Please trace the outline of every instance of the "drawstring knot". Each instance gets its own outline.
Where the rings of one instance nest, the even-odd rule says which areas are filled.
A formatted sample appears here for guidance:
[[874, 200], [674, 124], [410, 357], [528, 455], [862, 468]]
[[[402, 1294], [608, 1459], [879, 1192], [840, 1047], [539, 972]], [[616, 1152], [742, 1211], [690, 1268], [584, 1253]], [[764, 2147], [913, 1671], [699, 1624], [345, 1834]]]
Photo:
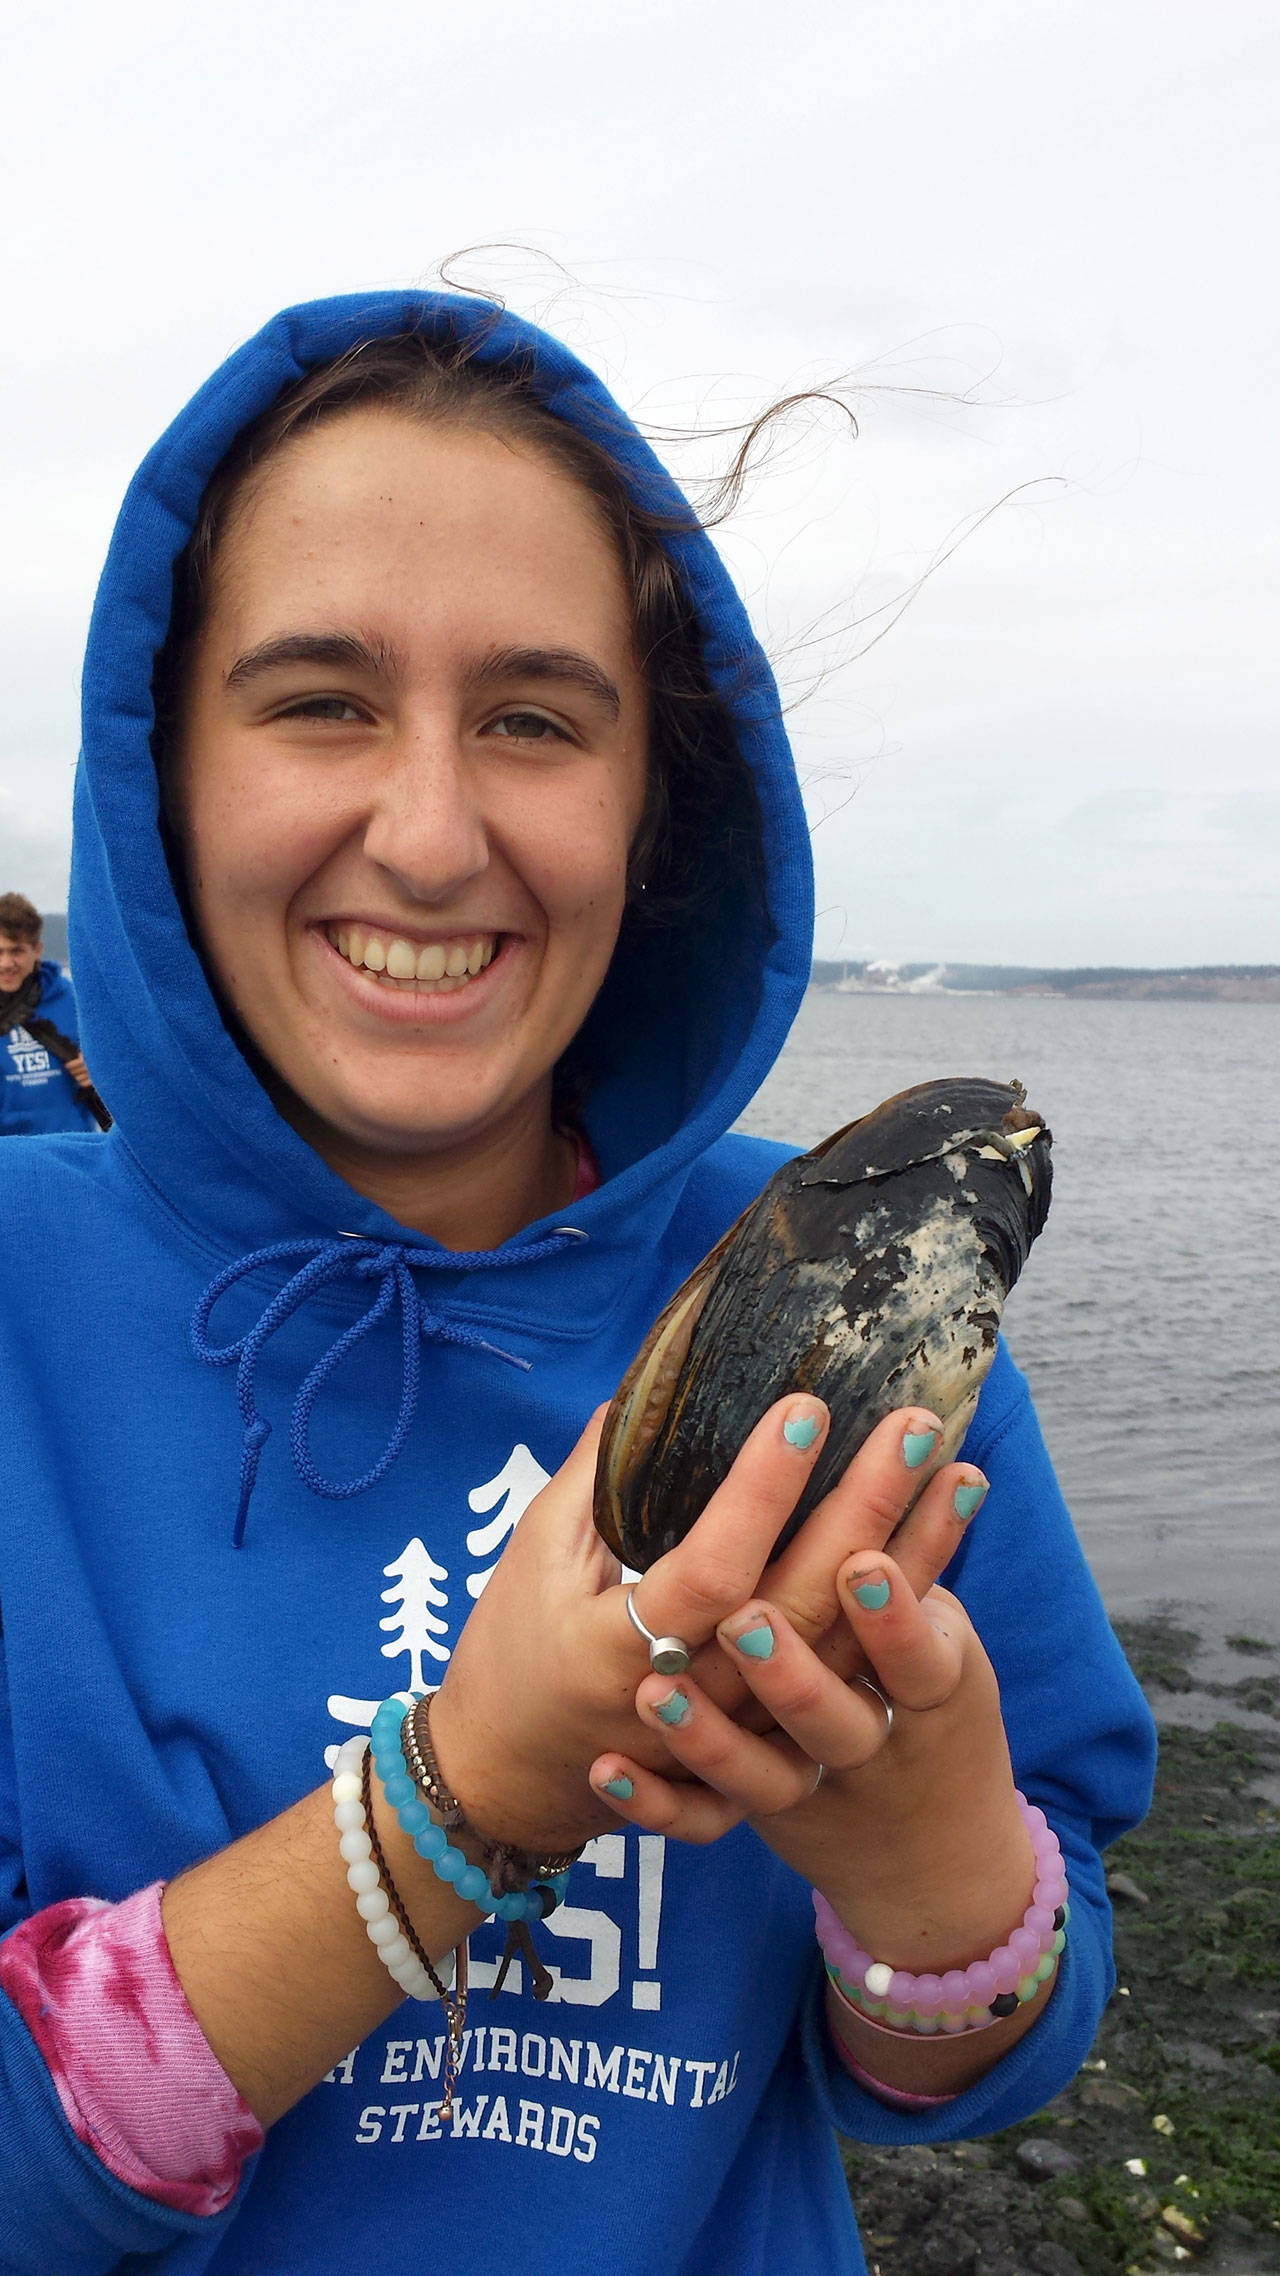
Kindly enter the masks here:
[[[330, 1284], [344, 1280], [374, 1284], [370, 1303], [309, 1369], [295, 1396], [289, 1430], [290, 1449], [299, 1475], [310, 1490], [328, 1499], [349, 1499], [381, 1480], [404, 1447], [417, 1407], [423, 1339], [481, 1351], [527, 1372], [531, 1363], [490, 1342], [473, 1329], [427, 1306], [411, 1268], [477, 1271], [512, 1261], [510, 1251], [437, 1252], [342, 1234], [278, 1242], [254, 1250], [220, 1272], [198, 1299], [191, 1322], [191, 1343], [196, 1358], [211, 1366], [236, 1365], [236, 1390], [243, 1431], [239, 1492], [233, 1542], [241, 1547], [260, 1460], [272, 1426], [255, 1405], [258, 1360], [268, 1340], [299, 1309]], [[320, 1474], [310, 1448], [310, 1425], [317, 1398], [338, 1366], [399, 1302], [402, 1388], [396, 1418], [381, 1455], [357, 1478], [336, 1481]], [[237, 1282], [280, 1260], [297, 1267], [247, 1331], [233, 1342], [216, 1346], [210, 1335], [210, 1316], [219, 1299]], [[583, 1237], [575, 1228], [565, 1227], [516, 1251], [518, 1262], [534, 1262]]]

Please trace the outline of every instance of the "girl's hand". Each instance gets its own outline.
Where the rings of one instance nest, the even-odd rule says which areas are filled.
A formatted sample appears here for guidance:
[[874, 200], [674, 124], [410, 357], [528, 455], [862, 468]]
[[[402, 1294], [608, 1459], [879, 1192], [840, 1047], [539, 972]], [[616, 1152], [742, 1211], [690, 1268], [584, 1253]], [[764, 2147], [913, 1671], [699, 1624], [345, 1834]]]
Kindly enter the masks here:
[[[665, 1728], [654, 1720], [648, 1740], [638, 1729], [633, 1705], [648, 1653], [629, 1620], [617, 1562], [594, 1532], [590, 1509], [601, 1409], [562, 1469], [530, 1506], [461, 1635], [431, 1719], [443, 1773], [481, 1833], [538, 1850], [569, 1848], [615, 1822], [614, 1797], [593, 1792], [587, 1773], [603, 1748], [620, 1748], [648, 1772], [682, 1775], [667, 1749]], [[739, 1711], [766, 1726], [771, 1718], [749, 1657], [722, 1646], [716, 1627], [768, 1579], [770, 1598], [801, 1640], [813, 1640], [831, 1669], [864, 1665], [856, 1639], [840, 1614], [835, 1576], [852, 1549], [881, 1546], [890, 1536], [913, 1588], [926, 1587], [953, 1552], [962, 1525], [957, 1509], [975, 1507], [982, 1487], [978, 1472], [954, 1464], [929, 1481], [905, 1524], [900, 1526], [941, 1425], [922, 1410], [904, 1410], [873, 1432], [841, 1480], [774, 1565], [769, 1555], [822, 1449], [829, 1417], [821, 1401], [798, 1394], [778, 1402], [757, 1424], [723, 1484], [682, 1543], [647, 1571], [636, 1590], [636, 1607], [654, 1634], [676, 1633], [696, 1649], [691, 1675], [702, 1696], [725, 1716]]]
[[[603, 1409], [599, 1409], [561, 1470], [530, 1505], [462, 1632], [432, 1711], [432, 1729], [443, 1774], [481, 1834], [537, 1851], [570, 1849], [614, 1822], [612, 1808], [593, 1794], [587, 1772], [602, 1743], [636, 1745], [634, 1690], [647, 1662], [647, 1649], [628, 1617], [618, 1562], [595, 1532], [590, 1507]], [[661, 1604], [664, 1627], [698, 1648], [697, 1664], [709, 1687], [733, 1703], [747, 1692], [715, 1641], [716, 1620], [755, 1585], [820, 1450], [828, 1419], [821, 1402], [798, 1396], [781, 1402], [757, 1424], [726, 1479], [685, 1539], [644, 1577], [645, 1603]], [[647, 1750], [652, 1763], [674, 1767], [657, 1734]]]
[[822, 1892], [875, 1956], [916, 1972], [961, 1965], [1000, 1943], [1026, 1904], [1033, 1874], [1030, 1844], [1018, 1813], [994, 1670], [961, 1604], [938, 1586], [918, 1598], [896, 1558], [863, 1552], [845, 1560], [835, 1579], [845, 1627], [895, 1714], [857, 1676], [848, 1682], [802, 1638], [772, 1596], [755, 1596], [718, 1624], [721, 1643], [776, 1729], [764, 1736], [725, 1715], [693, 1677], [646, 1677], [636, 1693], [640, 1719], [700, 1783], [676, 1786], [633, 1752], [607, 1752], [592, 1765], [592, 1783], [628, 1821], [683, 1839], [706, 1843], [746, 1817], [774, 1850]]

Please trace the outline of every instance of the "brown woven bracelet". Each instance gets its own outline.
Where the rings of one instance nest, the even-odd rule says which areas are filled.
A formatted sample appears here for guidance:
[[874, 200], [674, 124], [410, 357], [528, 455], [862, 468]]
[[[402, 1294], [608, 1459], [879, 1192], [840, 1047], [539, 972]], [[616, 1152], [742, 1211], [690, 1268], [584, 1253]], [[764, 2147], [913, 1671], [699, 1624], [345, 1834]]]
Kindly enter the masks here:
[[406, 1940], [425, 1971], [441, 2001], [447, 2003], [448, 1992], [416, 1932], [392, 1876], [374, 1822], [372, 1788], [372, 1749], [366, 1749], [362, 1766], [362, 1798], [371, 1852], [392, 1911]]
[[[557, 1904], [557, 1892], [548, 1884], [581, 1856], [581, 1848], [543, 1858], [506, 1843], [490, 1843], [471, 1826], [458, 1799], [446, 1784], [435, 1752], [430, 1729], [430, 1693], [404, 1712], [399, 1727], [400, 1749], [411, 1782], [442, 1828], [456, 1834], [469, 1833], [481, 1861], [481, 1867], [495, 1899], [526, 1892], [537, 1883], [539, 1907], [544, 1920]], [[490, 1998], [497, 1996], [517, 1955], [527, 1963], [534, 1998], [544, 2001], [554, 1989], [554, 1979], [538, 1956], [526, 1919], [507, 1922], [507, 1938]]]
[[[421, 1738], [419, 1738], [416, 1707], [406, 1713], [400, 1731], [401, 1747], [409, 1774], [441, 1824], [448, 1830], [463, 1828], [465, 1821], [461, 1805], [445, 1786], [430, 1742], [429, 1726], [424, 1715]], [[426, 1707], [424, 1700], [417, 1704]]]
[[572, 1866], [582, 1854], [582, 1845], [568, 1852], [539, 1856], [522, 1850], [511, 1844], [486, 1842], [469, 1823], [461, 1805], [444, 1782], [430, 1733], [430, 1694], [407, 1712], [401, 1727], [401, 1744], [409, 1774], [438, 1818], [447, 1829], [469, 1832], [481, 1847], [484, 1869], [498, 1895], [528, 1888], [533, 1882], [548, 1880]]
[[405, 1938], [440, 1999], [446, 2018], [447, 2045], [443, 2084], [444, 2088], [439, 2114], [442, 2119], [450, 2115], [461, 2064], [467, 2000], [467, 1944], [465, 1938], [455, 1949], [455, 1985], [452, 1993], [446, 1987], [413, 1926], [389, 1868], [375, 1824], [372, 1787], [372, 1748], [366, 1748], [361, 1767], [362, 1799], [371, 1853], [390, 1907]]

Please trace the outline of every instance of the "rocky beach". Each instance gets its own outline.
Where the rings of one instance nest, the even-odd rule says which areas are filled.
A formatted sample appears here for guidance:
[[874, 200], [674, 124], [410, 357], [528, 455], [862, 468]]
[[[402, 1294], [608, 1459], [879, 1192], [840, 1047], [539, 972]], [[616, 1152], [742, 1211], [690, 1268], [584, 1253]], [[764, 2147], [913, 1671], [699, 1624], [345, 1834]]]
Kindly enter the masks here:
[[1117, 1989], [1078, 2078], [1038, 2117], [988, 2140], [885, 2153], [846, 2143], [846, 2163], [871, 2276], [1142, 2276], [1180, 2265], [1214, 2276], [1271, 2276], [1280, 2270], [1280, 1648], [1241, 1628], [1210, 1644], [1175, 1617], [1161, 1614], [1115, 1623], [1161, 1727], [1161, 1755], [1154, 1805], [1146, 1822], [1107, 1853], [1116, 1922]]
[[[1131, 2276], [1180, 2265], [1224, 2276], [1280, 2276], [1280, 1594], [1276, 1587], [1276, 1486], [1270, 1434], [1249, 1419], [1272, 1413], [1280, 1370], [1280, 1318], [1273, 1289], [1280, 1234], [1273, 1137], [1280, 1110], [1280, 1006], [1267, 1000], [1105, 1000], [1101, 990], [1179, 976], [977, 968], [897, 968], [897, 986], [811, 989], [783, 1058], [751, 1108], [750, 1129], [805, 1146], [908, 1085], [959, 1068], [1016, 1072], [1054, 1131], [1056, 1193], [1049, 1223], [1005, 1317], [1012, 1351], [1026, 1373], [1086, 1556], [1160, 1726], [1163, 1758], [1149, 1820], [1110, 1851], [1119, 1980], [1086, 2067], [1048, 2110], [1004, 2135], [952, 2147], [883, 2155], [848, 2144], [849, 2175], [870, 2268], [880, 2276]], [[1280, 984], [1277, 968], [1181, 974], [1194, 982]], [[1223, 1102], [1248, 1101], [1222, 1147]]]

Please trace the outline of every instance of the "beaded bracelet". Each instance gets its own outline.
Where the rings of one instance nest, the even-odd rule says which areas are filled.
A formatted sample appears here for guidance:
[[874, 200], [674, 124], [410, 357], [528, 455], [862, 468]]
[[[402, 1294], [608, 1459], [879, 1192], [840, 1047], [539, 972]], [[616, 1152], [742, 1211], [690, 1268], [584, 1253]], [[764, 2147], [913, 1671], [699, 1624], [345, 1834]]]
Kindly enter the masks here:
[[[340, 1852], [369, 1939], [398, 1986], [409, 1996], [419, 2000], [446, 1999], [450, 1985], [424, 1956], [381, 1858], [375, 1855], [376, 1832], [372, 1828], [367, 1796], [368, 1742], [363, 1735], [350, 1739], [338, 1751], [331, 1788]], [[453, 1974], [452, 1959], [444, 1963], [446, 1972]]]
[[[543, 1919], [564, 1900], [568, 1881], [568, 1869], [535, 1881], [527, 1889], [496, 1892], [483, 1868], [469, 1862], [463, 1851], [449, 1843], [447, 1829], [435, 1822], [406, 1765], [400, 1736], [417, 1700], [394, 1696], [381, 1704], [373, 1717], [371, 1742], [374, 1762], [389, 1804], [394, 1808], [402, 1830], [409, 1836], [418, 1855], [430, 1863], [439, 1880], [453, 1885], [458, 1894], [478, 1908], [509, 1923]], [[455, 1827], [462, 1816], [455, 1803], [450, 1814]]]
[[1029, 2001], [1056, 1971], [1069, 1917], [1068, 1888], [1059, 1844], [1043, 1813], [1018, 1793], [1016, 1799], [1034, 1850], [1036, 1878], [1030, 1905], [1004, 1945], [965, 1969], [917, 1975], [875, 1960], [862, 1948], [819, 1891], [812, 1893], [818, 1937], [831, 1983], [846, 2003], [867, 2020], [883, 2019], [882, 2027], [910, 2034], [955, 2033], [984, 2028]]

